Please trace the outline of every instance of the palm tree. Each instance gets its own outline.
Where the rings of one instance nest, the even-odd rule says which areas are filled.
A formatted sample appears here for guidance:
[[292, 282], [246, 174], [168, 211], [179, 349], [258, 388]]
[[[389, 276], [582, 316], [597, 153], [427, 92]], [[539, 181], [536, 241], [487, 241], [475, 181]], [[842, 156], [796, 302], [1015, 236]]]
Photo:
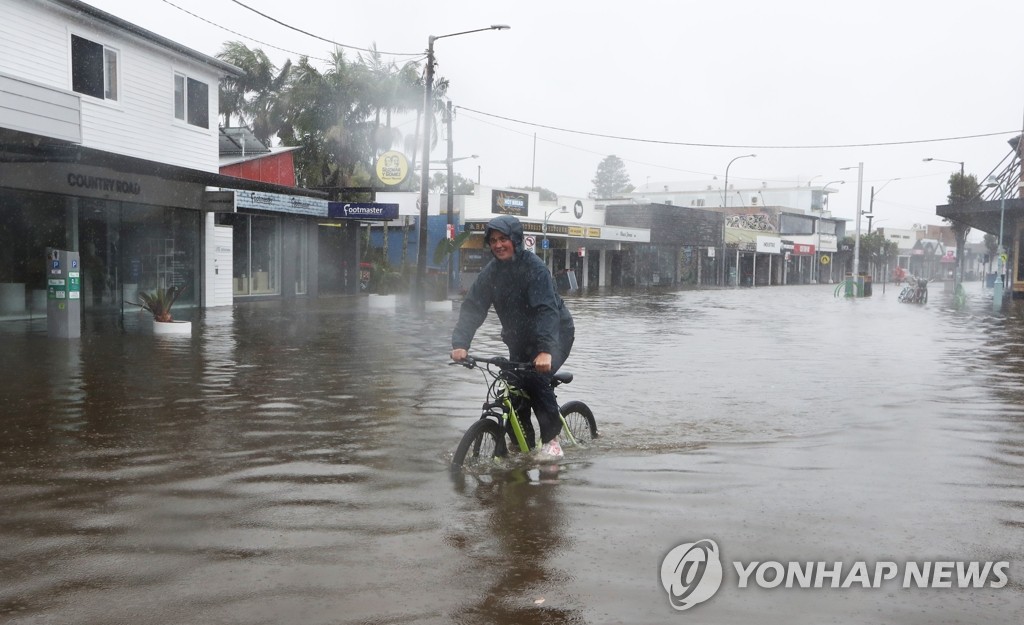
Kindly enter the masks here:
[[[400, 68], [394, 61], [384, 62], [374, 43], [366, 56], [359, 55], [359, 61], [364, 69], [369, 101], [374, 110], [373, 131], [373, 145], [374, 151], [371, 156], [375, 158], [402, 140], [402, 133], [392, 126], [392, 115], [410, 110], [416, 107], [416, 96], [422, 91], [417, 83], [418, 67], [414, 62], [407, 63]], [[383, 252], [385, 259], [388, 258], [389, 226], [386, 221], [383, 225]], [[402, 264], [404, 268], [407, 251], [407, 226], [404, 230]], [[381, 118], [383, 113], [384, 119], [383, 125]]]
[[295, 156], [301, 182], [308, 186], [340, 187], [368, 181], [370, 172], [365, 164], [371, 161], [372, 125], [366, 122], [372, 111], [362, 70], [346, 61], [342, 51], [334, 51], [329, 68], [322, 73], [310, 64], [308, 57], [301, 57], [289, 80], [284, 111], [285, 122], [279, 135], [284, 145], [301, 145], [306, 147]]
[[245, 72], [244, 76], [226, 78], [220, 85], [220, 114], [224, 116], [224, 127], [232, 127], [232, 117], [237, 117], [240, 124], [249, 124], [255, 136], [265, 143], [269, 142], [272, 135], [278, 131], [282, 122], [281, 99], [291, 68], [291, 60], [287, 60], [279, 71], [262, 50], [249, 48], [240, 41], [226, 42], [217, 58], [236, 66]]

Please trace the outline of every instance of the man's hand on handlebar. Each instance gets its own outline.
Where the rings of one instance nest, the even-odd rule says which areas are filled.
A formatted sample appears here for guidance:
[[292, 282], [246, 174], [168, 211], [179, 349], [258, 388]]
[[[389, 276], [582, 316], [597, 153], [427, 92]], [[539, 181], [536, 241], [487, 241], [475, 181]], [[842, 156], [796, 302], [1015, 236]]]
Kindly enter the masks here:
[[540, 373], [549, 373], [551, 369], [552, 358], [550, 353], [540, 352], [534, 359], [533, 364], [535, 369]]
[[453, 361], [458, 363], [462, 363], [467, 359], [468, 355], [467, 349], [456, 348], [452, 350], [450, 356]]

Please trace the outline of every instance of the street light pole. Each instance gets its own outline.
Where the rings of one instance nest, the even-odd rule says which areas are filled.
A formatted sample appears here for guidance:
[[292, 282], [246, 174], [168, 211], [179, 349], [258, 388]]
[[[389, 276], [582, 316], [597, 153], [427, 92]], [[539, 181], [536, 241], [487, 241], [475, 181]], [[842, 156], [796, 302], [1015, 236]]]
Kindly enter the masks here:
[[544, 218], [542, 230], [544, 243], [542, 244], [544, 251], [544, 261], [547, 266], [548, 262], [548, 250], [549, 250], [547, 234], [548, 230], [548, 220], [551, 215], [557, 212], [564, 214], [568, 213], [568, 210], [566, 206], [561, 206], [546, 213]]
[[1005, 271], [1003, 257], [1005, 253], [1003, 245], [1004, 225], [1006, 190], [1003, 183], [1007, 181], [1000, 181], [998, 187], [1000, 195], [1000, 220], [998, 244], [997, 248], [998, 266], [997, 280], [993, 284], [993, 311], [997, 312], [1001, 311], [1003, 302], [1004, 290]]
[[873, 185], [871, 188], [870, 194], [869, 209], [865, 212], [868, 216], [868, 234], [871, 234], [871, 222], [873, 218], [873, 204], [875, 196], [879, 194], [889, 182], [900, 180], [900, 178], [894, 178], [887, 181], [876, 191]]
[[[731, 159], [727, 165], [725, 172], [723, 195], [723, 208], [727, 208], [729, 192], [728, 185], [729, 170], [733, 162], [742, 158], [756, 157], [756, 154], [748, 154], [735, 157]], [[724, 226], [723, 228], [723, 257], [721, 262], [722, 272], [722, 284], [725, 285], [725, 253]], [[739, 287], [739, 252], [737, 248], [736, 286]]]
[[417, 266], [414, 296], [416, 308], [421, 312], [425, 310], [425, 287], [428, 235], [429, 170], [430, 138], [431, 125], [427, 116], [433, 113], [434, 50], [434, 42], [439, 39], [484, 31], [510, 29], [508, 25], [493, 25], [489, 27], [437, 36], [429, 35], [425, 72], [424, 98], [423, 151], [423, 159], [421, 171], [421, 182], [418, 233]]
[[725, 181], [723, 196], [724, 194], [724, 200], [723, 207], [728, 208], [728, 194], [729, 196], [728, 184], [729, 170], [733, 162], [739, 159], [752, 157], [756, 157], [756, 154], [749, 154], [745, 155], [737, 156], [728, 162], [725, 172]]
[[961, 161], [955, 161], [928, 157], [923, 159], [922, 158], [923, 162], [929, 162], [934, 161], [943, 162], [960, 165], [960, 170], [961, 178], [963, 178], [965, 173], [964, 168], [965, 163]]
[[[855, 281], [859, 275], [860, 232], [861, 226], [863, 175], [863, 162], [859, 162], [857, 167], [858, 173], [858, 188], [856, 208], [855, 233], [855, 242], [853, 264], [853, 275]], [[853, 167], [845, 167], [840, 170], [846, 170], [853, 169]]]
[[[446, 173], [447, 179], [447, 195], [446, 199], [447, 209], [447, 226], [446, 237], [451, 236], [454, 240], [454, 191], [453, 172], [454, 162], [453, 149], [452, 120], [453, 112], [451, 99], [446, 106], [447, 138], [447, 169]], [[452, 261], [453, 254], [446, 255], [447, 287], [449, 294], [453, 288], [454, 276]]]

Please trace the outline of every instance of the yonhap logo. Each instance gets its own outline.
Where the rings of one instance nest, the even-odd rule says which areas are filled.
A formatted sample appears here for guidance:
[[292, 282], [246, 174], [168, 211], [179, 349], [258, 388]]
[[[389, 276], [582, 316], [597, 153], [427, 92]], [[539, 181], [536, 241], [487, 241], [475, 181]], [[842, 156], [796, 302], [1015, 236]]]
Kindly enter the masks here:
[[669, 596], [670, 603], [674, 609], [682, 611], [690, 608], [711, 598], [720, 587], [723, 577], [723, 569], [717, 544], [713, 540], [705, 539], [692, 543], [681, 544], [670, 551], [662, 561], [660, 573], [662, 585]]
[[[924, 561], [907, 560], [847, 561], [840, 559], [802, 561], [759, 560], [730, 562], [737, 575], [730, 575], [729, 587], [739, 590], [751, 588], [772, 589], [887, 589], [894, 590], [930, 589], [1005, 588], [1009, 583], [1009, 561], [936, 560]], [[669, 551], [662, 561], [660, 569], [660, 580], [673, 609], [683, 611], [708, 600], [717, 593], [723, 584], [725, 573], [718, 544], [709, 538], [694, 542], [681, 544]]]

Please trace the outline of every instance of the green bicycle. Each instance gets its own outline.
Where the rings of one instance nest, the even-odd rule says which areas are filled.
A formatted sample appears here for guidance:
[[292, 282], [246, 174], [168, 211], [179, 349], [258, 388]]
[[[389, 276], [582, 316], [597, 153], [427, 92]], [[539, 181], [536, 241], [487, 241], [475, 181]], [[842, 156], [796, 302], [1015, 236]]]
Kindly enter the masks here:
[[[529, 399], [520, 386], [520, 380], [523, 373], [532, 369], [532, 363], [514, 363], [503, 357], [480, 357], [472, 356], [461, 362], [453, 363], [481, 371], [488, 386], [487, 398], [483, 405], [480, 418], [467, 429], [454, 453], [451, 465], [454, 470], [462, 469], [467, 463], [477, 460], [488, 460], [508, 455], [505, 432], [511, 430], [508, 435], [513, 446], [524, 453], [529, 452], [520, 417], [515, 408], [516, 399]], [[563, 427], [559, 437], [559, 443], [564, 446], [584, 445], [598, 437], [597, 426], [592, 410], [583, 401], [570, 401], [560, 406], [559, 412]], [[573, 379], [573, 373], [560, 371], [552, 377], [552, 387], [570, 383]]]

